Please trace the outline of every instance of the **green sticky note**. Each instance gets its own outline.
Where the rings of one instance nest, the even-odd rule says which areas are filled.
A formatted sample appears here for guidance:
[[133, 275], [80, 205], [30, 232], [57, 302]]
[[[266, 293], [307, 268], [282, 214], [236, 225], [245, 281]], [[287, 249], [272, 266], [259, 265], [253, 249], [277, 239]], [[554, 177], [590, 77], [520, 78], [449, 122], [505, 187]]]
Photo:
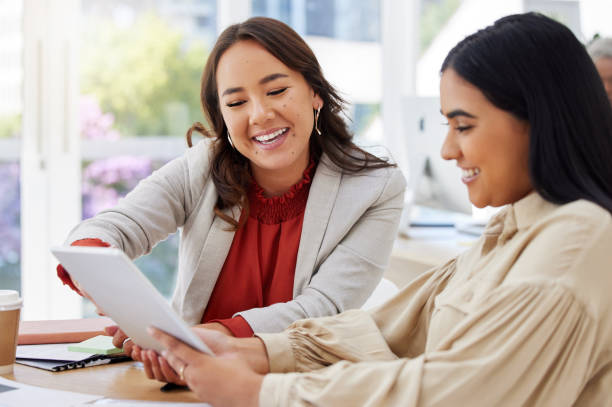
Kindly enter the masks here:
[[79, 352], [93, 354], [102, 354], [106, 355], [120, 353], [122, 352], [122, 349], [115, 347], [112, 343], [113, 336], [99, 335], [76, 344], [69, 345], [67, 350], [74, 352]]

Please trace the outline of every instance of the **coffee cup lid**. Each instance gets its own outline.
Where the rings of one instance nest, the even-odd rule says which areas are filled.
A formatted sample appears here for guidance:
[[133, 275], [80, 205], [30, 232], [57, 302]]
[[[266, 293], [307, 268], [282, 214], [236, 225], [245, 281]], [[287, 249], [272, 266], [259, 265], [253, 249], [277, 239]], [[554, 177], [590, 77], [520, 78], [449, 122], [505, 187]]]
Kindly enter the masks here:
[[14, 290], [0, 290], [0, 308], [6, 309], [10, 307], [21, 307], [22, 300], [19, 296], [18, 292]]

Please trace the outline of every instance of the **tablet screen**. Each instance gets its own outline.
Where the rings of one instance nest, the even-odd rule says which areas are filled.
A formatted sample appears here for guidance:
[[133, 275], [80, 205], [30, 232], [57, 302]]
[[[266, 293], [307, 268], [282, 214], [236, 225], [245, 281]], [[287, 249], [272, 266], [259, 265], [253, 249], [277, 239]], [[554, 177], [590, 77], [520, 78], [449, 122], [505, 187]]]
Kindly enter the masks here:
[[172, 335], [198, 350], [212, 355], [212, 352], [176, 313], [165, 299], [127, 256], [121, 250], [114, 248], [69, 246], [71, 247], [53, 247], [51, 251], [67, 271], [106, 314], [116, 322], [127, 335], [133, 339], [136, 344], [146, 349], [153, 349], [160, 352], [165, 348], [146, 332], [147, 326], [154, 326]]

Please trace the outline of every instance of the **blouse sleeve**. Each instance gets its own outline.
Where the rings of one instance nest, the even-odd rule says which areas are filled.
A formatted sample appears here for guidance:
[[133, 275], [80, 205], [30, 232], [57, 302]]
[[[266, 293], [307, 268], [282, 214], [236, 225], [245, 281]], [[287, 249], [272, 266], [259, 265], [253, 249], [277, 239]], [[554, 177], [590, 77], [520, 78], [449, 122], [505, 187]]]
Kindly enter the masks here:
[[[435, 296], [442, 290], [455, 271], [456, 260], [454, 259], [445, 264], [422, 274], [399, 292], [395, 297], [371, 311], [351, 310], [335, 316], [299, 321], [292, 324], [285, 332], [276, 334], [255, 334], [264, 341], [269, 359], [271, 372], [303, 372], [325, 367], [342, 360], [358, 361], [384, 359], [396, 359], [396, 354], [419, 354], [424, 351], [426, 334]], [[413, 327], [407, 336], [403, 326]]]
[[[588, 378], [588, 367], [591, 363], [591, 349], [596, 338], [597, 326], [584, 307], [564, 286], [549, 283], [524, 283], [511, 287], [501, 287], [493, 291], [477, 312], [469, 315], [433, 350], [412, 358], [393, 358], [391, 353], [385, 350], [374, 330], [370, 326], [371, 340], [366, 335], [364, 326], [374, 322], [352, 321], [344, 317], [330, 325], [328, 319], [301, 322], [309, 325], [308, 332], [329, 330], [341, 337], [348, 331], [357, 330], [365, 346], [353, 348], [340, 347], [350, 355], [342, 361], [325, 368], [304, 373], [270, 374], [265, 377], [260, 394], [260, 405], [349, 405], [378, 406], [395, 405], [418, 406], [466, 405], [473, 406], [568, 405], [575, 401]], [[316, 335], [295, 335], [299, 325], [289, 331], [288, 338], [291, 349], [324, 352], [330, 339], [323, 341]], [[384, 321], [385, 325], [395, 325], [398, 332], [409, 330], [401, 318], [397, 320]], [[367, 350], [379, 347], [382, 357], [367, 358]]]

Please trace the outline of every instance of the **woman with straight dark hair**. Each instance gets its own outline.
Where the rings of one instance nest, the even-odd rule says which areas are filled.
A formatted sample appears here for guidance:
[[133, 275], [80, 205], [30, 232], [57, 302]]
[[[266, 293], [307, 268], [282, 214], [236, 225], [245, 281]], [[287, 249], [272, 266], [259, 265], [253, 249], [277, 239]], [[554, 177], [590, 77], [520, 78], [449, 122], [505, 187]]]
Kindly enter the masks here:
[[259, 406], [595, 406], [612, 405], [612, 269], [612, 204], [612, 116], [601, 81], [583, 46], [566, 27], [540, 14], [508, 15], [459, 43], [443, 62], [440, 89], [441, 111], [450, 124], [441, 156], [458, 163], [472, 203], [479, 207], [507, 205], [490, 220], [481, 238], [465, 253], [416, 279], [388, 302], [371, 311], [354, 310], [330, 317], [297, 321], [284, 332], [245, 339], [228, 338], [209, 331], [195, 330], [217, 355], [213, 357], [200, 353], [160, 330], [150, 330], [167, 349], [162, 355], [202, 399], [214, 405]]
[[[405, 180], [396, 166], [357, 147], [342, 117], [343, 101], [323, 76], [319, 62], [303, 39], [284, 23], [269, 18], [254, 18], [231, 26], [221, 33], [207, 60], [202, 79], [201, 99], [208, 126], [196, 122], [186, 135], [191, 147], [193, 130], [205, 134], [205, 139], [140, 183], [117, 206], [81, 223], [71, 233], [66, 243], [81, 245], [108, 245], [122, 249], [132, 258], [148, 253], [155, 244], [181, 227], [178, 276], [172, 304], [185, 321], [236, 336], [252, 336], [254, 332], [279, 332], [297, 319], [330, 315], [361, 306], [376, 287], [389, 260], [402, 209]], [[133, 347], [121, 330], [114, 332], [114, 343], [141, 360], [138, 347]], [[147, 374], [158, 367], [158, 359], [144, 360]], [[67, 272], [59, 265], [58, 272], [65, 283], [74, 284]]]
[[[450, 52], [443, 63], [442, 72], [450, 68], [481, 91], [493, 105], [512, 114], [517, 118], [529, 123], [530, 131], [528, 166], [533, 187], [546, 201], [561, 204], [585, 198], [612, 212], [612, 165], [610, 167], [612, 123], [608, 101], [597, 71], [583, 45], [575, 39], [567, 27], [562, 34], [549, 37], [546, 46], [526, 40], [531, 35], [545, 36], [560, 24], [537, 14], [502, 18], [498, 29], [486, 36], [477, 33], [465, 39]], [[519, 18], [524, 24], [512, 24], [515, 18]]]

